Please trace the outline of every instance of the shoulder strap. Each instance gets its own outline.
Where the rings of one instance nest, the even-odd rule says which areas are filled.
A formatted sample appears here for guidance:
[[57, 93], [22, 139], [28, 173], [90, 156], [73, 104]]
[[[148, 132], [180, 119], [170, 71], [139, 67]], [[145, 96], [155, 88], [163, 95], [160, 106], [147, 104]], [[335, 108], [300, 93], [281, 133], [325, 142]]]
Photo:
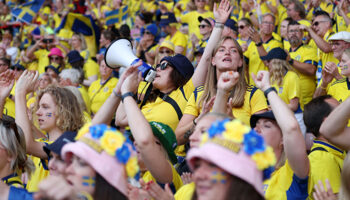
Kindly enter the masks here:
[[146, 103], [153, 88], [153, 84], [151, 82], [149, 86], [147, 89], [142, 102], [140, 106], [140, 111], [142, 108]]
[[254, 94], [257, 90], [258, 88], [257, 87], [253, 87], [251, 91], [249, 100], [250, 102]]
[[176, 101], [170, 97], [166, 94], [162, 93], [160, 93], [159, 97], [161, 98], [168, 103], [172, 105], [176, 112], [178, 116], [179, 121], [182, 117], [182, 112]]
[[323, 151], [328, 152], [325, 148], [321, 147], [316, 147], [312, 149], [310, 153], [311, 153], [315, 151]]

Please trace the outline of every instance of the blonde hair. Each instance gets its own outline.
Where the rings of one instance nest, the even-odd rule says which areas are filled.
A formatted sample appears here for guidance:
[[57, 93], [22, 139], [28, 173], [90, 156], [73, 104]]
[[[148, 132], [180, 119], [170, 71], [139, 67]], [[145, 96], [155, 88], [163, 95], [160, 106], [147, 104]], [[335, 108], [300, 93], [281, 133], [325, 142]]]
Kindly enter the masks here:
[[343, 165], [341, 180], [341, 186], [339, 194], [339, 200], [349, 200], [350, 198], [350, 158], [349, 154], [348, 154], [345, 159]]
[[283, 82], [283, 79], [285, 75], [288, 71], [294, 71], [290, 65], [288, 64], [286, 60], [276, 59], [272, 59], [269, 66], [270, 78], [272, 82], [273, 83], [277, 83], [278, 86], [281, 86]]
[[87, 111], [87, 108], [84, 100], [78, 88], [74, 86], [65, 86], [65, 88], [71, 91], [77, 99], [78, 102], [81, 108], [81, 110], [86, 111]]
[[24, 171], [30, 176], [35, 169], [35, 167], [31, 159], [27, 159], [26, 148], [25, 137], [23, 132], [21, 128], [15, 123], [14, 119], [4, 116], [4, 118], [0, 120], [0, 142], [7, 152], [8, 156], [12, 158], [10, 165], [11, 170], [18, 173], [20, 176]]
[[54, 101], [57, 109], [55, 114], [57, 115], [56, 125], [62, 132], [69, 131], [78, 131], [82, 127], [84, 123], [82, 110], [75, 95], [68, 89], [50, 85], [45, 89], [39, 92], [37, 99], [36, 106], [36, 110], [38, 110], [40, 100], [45, 93], [50, 94]]
[[[238, 67], [237, 71], [239, 74], [239, 81], [234, 87], [230, 94], [230, 98], [232, 98], [232, 107], [237, 108], [239, 108], [243, 106], [244, 102], [244, 97], [247, 90], [248, 84], [246, 81], [247, 75], [246, 67], [245, 63], [243, 59], [243, 52], [240, 46], [237, 41], [233, 38], [229, 36], [225, 36], [227, 37], [222, 38], [218, 44], [215, 48], [213, 52], [212, 57], [214, 57], [218, 50], [221, 45], [227, 40], [232, 40], [235, 44], [235, 45], [239, 52], [243, 65]], [[198, 106], [203, 105], [204, 102], [208, 102], [212, 97], [216, 95], [217, 89], [217, 81], [216, 66], [211, 66], [208, 71], [205, 85], [203, 94], [198, 102]]]
[[81, 43], [81, 50], [86, 50], [87, 49], [87, 45], [83, 34], [73, 34], [72, 38], [73, 36], [77, 36]]

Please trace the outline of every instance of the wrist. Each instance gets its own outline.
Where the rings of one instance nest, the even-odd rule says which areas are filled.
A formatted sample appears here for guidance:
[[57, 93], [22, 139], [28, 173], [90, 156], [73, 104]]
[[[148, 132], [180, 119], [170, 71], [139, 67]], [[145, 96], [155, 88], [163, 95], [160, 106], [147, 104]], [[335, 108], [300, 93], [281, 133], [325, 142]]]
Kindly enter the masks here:
[[288, 62], [292, 67], [294, 63], [294, 61], [291, 57], [288, 61]]
[[218, 89], [217, 94], [217, 96], [222, 96], [226, 97], [224, 96], [229, 96], [229, 91], [231, 90], [227, 91], [223, 89]]
[[255, 42], [255, 44], [257, 47], [262, 46], [263, 42], [261, 40], [257, 42]]
[[272, 92], [276, 92], [277, 94], [277, 91], [274, 87], [270, 87], [265, 90], [263, 90], [264, 92], [265, 97], [267, 98], [269, 93]]
[[121, 98], [122, 97], [121, 92], [119, 92], [113, 89], [112, 92], [115, 97]]
[[121, 98], [123, 103], [124, 101], [127, 97], [132, 97], [135, 101], [136, 97], [136, 93], [135, 95], [133, 92], [127, 92], [123, 94], [122, 93]]

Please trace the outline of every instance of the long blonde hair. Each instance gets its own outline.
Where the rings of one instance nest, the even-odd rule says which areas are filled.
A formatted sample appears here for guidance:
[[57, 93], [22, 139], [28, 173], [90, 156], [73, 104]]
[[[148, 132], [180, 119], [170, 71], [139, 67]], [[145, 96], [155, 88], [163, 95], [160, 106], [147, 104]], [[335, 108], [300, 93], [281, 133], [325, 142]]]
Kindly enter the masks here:
[[[214, 57], [218, 50], [221, 45], [227, 40], [232, 40], [235, 44], [235, 45], [239, 52], [243, 65], [238, 67], [237, 71], [239, 74], [239, 81], [234, 87], [230, 94], [230, 98], [232, 98], [232, 106], [235, 108], [239, 108], [243, 106], [244, 102], [244, 98], [248, 85], [246, 77], [247, 73], [246, 71], [246, 67], [245, 63], [243, 59], [243, 52], [240, 46], [234, 38], [227, 36], [223, 38], [222, 38], [218, 44], [215, 48], [213, 52], [212, 57]], [[212, 65], [208, 70], [206, 81], [203, 94], [198, 102], [198, 106], [203, 105], [204, 102], [208, 102], [212, 97], [216, 95], [217, 89], [217, 79], [216, 66]]]
[[272, 82], [273, 83], [277, 83], [278, 86], [282, 86], [284, 75], [289, 71], [294, 71], [290, 65], [288, 64], [286, 60], [276, 59], [272, 59], [269, 66], [270, 78]]

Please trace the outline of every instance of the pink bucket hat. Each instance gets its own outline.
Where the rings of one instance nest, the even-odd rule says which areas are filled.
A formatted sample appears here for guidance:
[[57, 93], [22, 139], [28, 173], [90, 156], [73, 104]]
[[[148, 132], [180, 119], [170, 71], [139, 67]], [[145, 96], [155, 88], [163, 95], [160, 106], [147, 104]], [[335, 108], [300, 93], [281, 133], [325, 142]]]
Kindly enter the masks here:
[[51, 55], [55, 55], [63, 58], [63, 56], [62, 51], [58, 48], [54, 47], [56, 48], [53, 48], [51, 49], [49, 54], [48, 57], [53, 56]]
[[127, 190], [128, 178], [139, 180], [138, 179], [140, 175], [139, 168], [137, 161], [137, 156], [132, 143], [130, 140], [125, 138], [122, 133], [103, 124], [91, 126], [86, 125], [79, 131], [76, 140], [76, 142], [65, 145], [62, 150], [61, 154], [64, 160], [69, 160], [72, 154], [73, 154], [85, 161], [111, 185], [126, 196], [127, 196]]
[[195, 159], [202, 159], [212, 163], [234, 176], [238, 177], [253, 186], [258, 193], [262, 196], [264, 196], [263, 189], [263, 180], [268, 179], [274, 170], [273, 166], [275, 165], [276, 161], [272, 148], [267, 146], [266, 145], [262, 137], [238, 120], [229, 121], [228, 120], [214, 122], [208, 130], [208, 132], [202, 135], [202, 140], [199, 148], [191, 148], [186, 158], [191, 169], [193, 169]]

